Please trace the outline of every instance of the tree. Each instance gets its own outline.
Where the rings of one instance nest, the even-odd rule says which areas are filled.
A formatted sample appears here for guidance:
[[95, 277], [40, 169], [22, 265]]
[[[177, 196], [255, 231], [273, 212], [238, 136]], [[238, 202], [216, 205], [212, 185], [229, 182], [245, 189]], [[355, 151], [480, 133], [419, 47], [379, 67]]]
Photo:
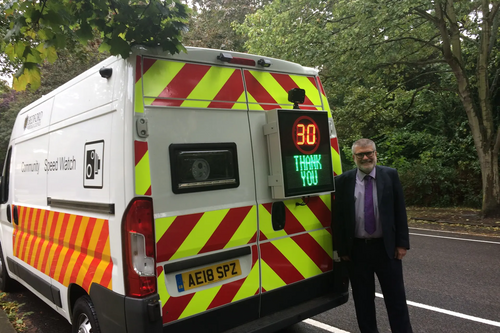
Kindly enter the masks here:
[[246, 15], [254, 13], [258, 9], [270, 1], [242, 0], [195, 0], [191, 2], [194, 13], [190, 19], [188, 25], [189, 29], [183, 36], [183, 40], [186, 45], [244, 52], [246, 51], [245, 42], [247, 38], [240, 34], [236, 33], [232, 26], [235, 23], [240, 24], [244, 22]]
[[[0, 84], [0, 169], [3, 168], [5, 155], [9, 144], [11, 132], [17, 115], [21, 109], [50, 92], [58, 87], [106, 58], [109, 54], [98, 51], [98, 44], [94, 43], [90, 43], [86, 46], [78, 44], [71, 46], [72, 51], [62, 50], [54, 64], [46, 63], [40, 67], [41, 73], [41, 87], [35, 91], [28, 90], [17, 92], [11, 89], [5, 84]], [[0, 81], [1, 83], [6, 81]]]
[[64, 49], [69, 41], [78, 40], [84, 45], [95, 38], [97, 32], [101, 41], [101, 50], [107, 50], [113, 55], [120, 55], [124, 58], [128, 57], [132, 46], [138, 44], [160, 48], [173, 54], [183, 50], [180, 33], [185, 28], [188, 17], [188, 7], [177, 0], [66, 0], [52, 1], [46, 0], [34, 1], [13, 0], [0, 4], [0, 8], [4, 15], [0, 20], [0, 29], [5, 31], [5, 39], [0, 45], [1, 53], [6, 54], [11, 62], [11, 69], [19, 67], [14, 80], [14, 89], [23, 90], [29, 83], [32, 90], [40, 86], [40, 65], [46, 61], [53, 63], [57, 58], [57, 52]]
[[499, 174], [500, 116], [495, 106], [499, 104], [498, 83], [500, 72], [498, 34], [500, 1], [477, 0], [471, 1], [437, 0], [342, 0], [338, 1], [304, 0], [291, 1], [278, 0], [249, 17], [240, 30], [249, 36], [248, 46], [251, 52], [263, 52], [269, 55], [283, 55], [288, 59], [320, 67], [331, 102], [336, 108], [337, 116], [352, 118], [355, 132], [362, 133], [371, 122], [373, 128], [384, 133], [400, 124], [403, 117], [414, 109], [420, 95], [428, 91], [451, 91], [457, 95], [465, 112], [481, 170], [482, 186], [482, 212], [484, 216], [500, 216], [500, 178]]

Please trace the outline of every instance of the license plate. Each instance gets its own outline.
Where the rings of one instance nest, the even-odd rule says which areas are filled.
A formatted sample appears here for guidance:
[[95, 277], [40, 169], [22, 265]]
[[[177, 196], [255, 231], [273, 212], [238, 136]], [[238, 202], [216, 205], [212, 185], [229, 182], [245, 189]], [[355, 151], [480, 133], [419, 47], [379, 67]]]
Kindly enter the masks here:
[[239, 260], [237, 260], [226, 262], [179, 274], [175, 275], [178, 289], [179, 293], [180, 292], [210, 284], [242, 275]]

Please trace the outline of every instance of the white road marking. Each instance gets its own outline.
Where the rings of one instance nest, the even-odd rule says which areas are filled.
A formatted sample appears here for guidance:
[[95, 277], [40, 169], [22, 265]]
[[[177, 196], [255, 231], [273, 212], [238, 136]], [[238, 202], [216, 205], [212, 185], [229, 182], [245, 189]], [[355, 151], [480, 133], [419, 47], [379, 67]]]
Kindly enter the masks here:
[[466, 241], [483, 243], [496, 244], [500, 244], [500, 242], [489, 241], [472, 239], [468, 238], [464, 238], [450, 237], [435, 235], [424, 234], [414, 233], [410, 233], [410, 235], [422, 236], [427, 237], [439, 238], [455, 240]]
[[[493, 326], [500, 327], [500, 322], [498, 322], [490, 320], [472, 316], [452, 311], [443, 309], [436, 307], [423, 304], [410, 301], [406, 301], [408, 305], [417, 307], [449, 315], [481, 323]], [[377, 297], [383, 298], [383, 295], [379, 293], [375, 293]]]
[[[412, 230], [429, 231], [443, 233], [447, 233], [463, 235], [471, 235], [470, 233], [454, 231], [447, 230], [443, 230], [431, 229], [423, 228], [409, 227], [410, 230]], [[481, 235], [493, 238], [500, 238], [499, 236], [495, 235]], [[499, 228], [500, 226], [500, 225], [498, 226]]]
[[[407, 301], [407, 305], [421, 308], [432, 311], [456, 317], [489, 325], [493, 326], [500, 327], [500, 323], [492, 320], [485, 319], [448, 310], [411, 301]], [[349, 333], [349, 332], [320, 322], [312, 319], [307, 319], [302, 322], [322, 329], [328, 332], [337, 333]], [[379, 293], [375, 293], [376, 296], [383, 299], [383, 295]]]
[[[449, 315], [485, 324], [493, 326], [500, 327], [500, 322], [490, 320], [472, 316], [448, 310], [411, 301], [407, 301], [408, 305], [425, 309], [432, 311]], [[349, 332], [320, 322], [312, 319], [307, 319], [302, 322], [322, 329], [328, 332], [337, 333], [349, 333]], [[423, 234], [413, 233], [409, 233], [412, 235], [428, 237], [450, 239], [455, 240], [476, 242], [494, 244], [500, 244], [500, 242], [489, 241], [479, 240], [464, 238], [450, 237], [434, 235]], [[444, 232], [454, 233], [456, 232], [434, 230], [430, 229], [410, 228], [412, 229], [425, 231]], [[376, 297], [383, 298], [383, 295], [379, 293], [376, 293]]]
[[303, 321], [303, 322], [308, 324], [322, 329], [329, 332], [336, 333], [350, 333], [347, 331], [345, 331], [331, 326], [312, 319], [307, 319]]

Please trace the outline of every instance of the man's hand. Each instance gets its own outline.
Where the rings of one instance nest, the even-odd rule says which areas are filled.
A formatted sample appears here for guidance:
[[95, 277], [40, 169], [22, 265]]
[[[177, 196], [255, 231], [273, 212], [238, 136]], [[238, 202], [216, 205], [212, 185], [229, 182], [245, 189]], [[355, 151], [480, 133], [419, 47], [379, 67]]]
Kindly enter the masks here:
[[406, 254], [407, 250], [405, 248], [401, 247], [396, 247], [395, 254], [395, 258], [401, 261]]

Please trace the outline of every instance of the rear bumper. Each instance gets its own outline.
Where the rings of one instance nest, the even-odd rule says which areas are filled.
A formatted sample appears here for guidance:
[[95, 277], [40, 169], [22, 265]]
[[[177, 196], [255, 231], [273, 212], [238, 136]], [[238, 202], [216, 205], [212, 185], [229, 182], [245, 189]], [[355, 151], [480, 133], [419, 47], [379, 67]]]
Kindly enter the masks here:
[[90, 292], [90, 296], [93, 302], [97, 315], [100, 327], [103, 333], [111, 332], [136, 333], [153, 333], [162, 331], [162, 321], [160, 303], [158, 294], [154, 294], [150, 296], [140, 299], [127, 297], [116, 293], [93, 282]]
[[[341, 278], [343, 274], [334, 274], [329, 272], [315, 277], [264, 293], [260, 295], [236, 302], [164, 325], [163, 333], [182, 332], [211, 332], [215, 333], [226, 332], [274, 332], [291, 325], [343, 304], [348, 301], [348, 288], [347, 277]], [[339, 268], [338, 272], [343, 271]]]
[[91, 288], [90, 295], [94, 304], [102, 332], [155, 333], [162, 332], [167, 333], [204, 332], [208, 333], [233, 332], [274, 332], [348, 302], [348, 281], [343, 269], [337, 263], [336, 271], [342, 274], [330, 272], [255, 296], [163, 325], [158, 293], [142, 299], [126, 297], [94, 283]]
[[225, 333], [242, 332], [262, 333], [271, 332], [275, 332], [323, 312], [343, 304], [347, 302], [348, 298], [348, 293], [341, 294], [341, 295], [333, 293], [312, 300], [280, 311], [267, 316], [232, 329], [225, 331]]

